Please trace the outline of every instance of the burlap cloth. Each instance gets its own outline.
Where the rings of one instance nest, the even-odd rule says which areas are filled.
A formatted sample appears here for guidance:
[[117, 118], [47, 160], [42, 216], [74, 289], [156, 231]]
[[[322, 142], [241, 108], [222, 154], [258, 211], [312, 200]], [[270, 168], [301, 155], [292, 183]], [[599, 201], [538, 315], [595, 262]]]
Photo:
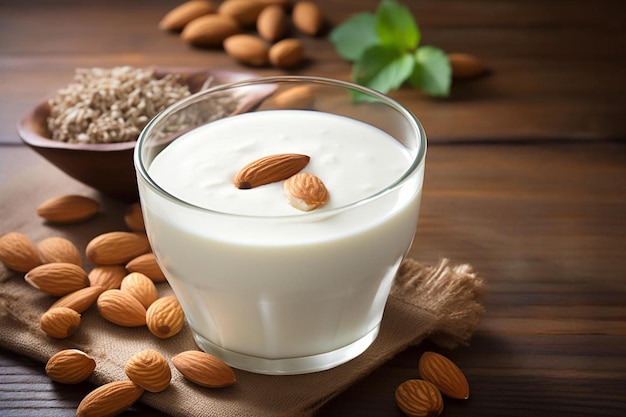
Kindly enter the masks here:
[[[478, 300], [483, 283], [468, 265], [451, 265], [445, 258], [437, 265], [425, 266], [409, 258], [403, 263], [387, 304], [379, 336], [370, 348], [356, 359], [331, 370], [306, 375], [286, 376], [267, 376], [236, 370], [237, 383], [229, 388], [214, 390], [198, 387], [188, 382], [173, 368], [171, 386], [163, 392], [155, 394], [146, 392], [139, 400], [174, 416], [310, 416], [325, 403], [401, 351], [430, 337], [448, 347], [467, 342], [476, 327], [483, 310]], [[101, 384], [114, 380], [127, 379], [123, 369], [128, 358], [139, 351], [150, 348], [157, 350], [169, 359], [181, 351], [197, 348], [187, 327], [173, 338], [161, 340], [151, 335], [146, 328], [123, 328], [102, 320], [94, 306], [83, 313], [81, 325], [76, 333], [65, 341], [48, 338], [38, 327], [39, 318], [55, 299], [36, 290], [23, 280], [23, 274], [13, 272], [0, 265], [0, 345], [35, 359], [43, 363], [62, 348], [79, 348], [95, 358], [98, 366], [90, 382]], [[0, 180], [0, 235], [13, 230], [23, 233], [36, 242], [48, 236], [62, 236], [72, 240], [81, 250], [97, 234], [114, 230], [126, 230], [122, 216], [128, 204], [107, 198], [71, 180], [54, 181], [57, 177], [42, 178], [35, 167]], [[35, 215], [35, 208], [47, 198], [69, 193], [91, 196], [101, 201], [101, 212], [98, 217], [82, 224], [59, 226], [46, 223]], [[166, 282], [158, 285], [160, 296], [171, 292]], [[85, 268], [89, 271], [92, 265], [85, 263]]]

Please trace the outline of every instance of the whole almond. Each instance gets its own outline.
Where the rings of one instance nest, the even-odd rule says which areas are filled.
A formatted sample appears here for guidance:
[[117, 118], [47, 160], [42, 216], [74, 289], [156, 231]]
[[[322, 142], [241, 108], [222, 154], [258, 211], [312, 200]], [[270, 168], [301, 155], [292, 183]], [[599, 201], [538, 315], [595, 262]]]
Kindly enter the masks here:
[[89, 272], [88, 277], [91, 286], [101, 286], [104, 290], [115, 289], [119, 289], [123, 278], [127, 275], [127, 271], [122, 265], [107, 265], [105, 266], [96, 266]]
[[215, 2], [204, 0], [190, 0], [179, 5], [168, 12], [159, 23], [159, 28], [163, 30], [182, 30], [187, 23], [200, 16], [217, 12], [217, 6]]
[[71, 263], [58, 262], [41, 265], [29, 271], [24, 277], [27, 282], [34, 287], [45, 293], [57, 296], [63, 296], [86, 287], [90, 284], [87, 274], [83, 268]]
[[164, 390], [169, 386], [171, 378], [171, 369], [166, 359], [161, 354], [154, 350], [150, 349], [139, 352], [132, 356], [125, 364], [124, 370], [129, 379], [139, 386], [148, 391], [153, 392], [160, 392]]
[[201, 386], [211, 388], [220, 388], [232, 385], [236, 382], [236, 377], [234, 371], [225, 363], [220, 359], [207, 353], [199, 351], [186, 351], [174, 356], [173, 361], [174, 365], [181, 373], [187, 379]]
[[115, 231], [102, 234], [94, 238], [87, 244], [86, 251], [87, 258], [93, 263], [97, 265], [109, 265], [124, 264], [130, 260], [142, 254], [150, 252], [151, 248], [148, 240], [145, 234], [128, 232]]
[[150, 252], [139, 256], [131, 260], [127, 263], [125, 267], [127, 271], [132, 272], [138, 272], [142, 273], [147, 276], [155, 282], [163, 282], [167, 280], [162, 270], [158, 264], [154, 253]]
[[247, 34], [238, 34], [227, 37], [224, 41], [223, 46], [227, 54], [243, 64], [253, 66], [261, 66], [266, 65], [269, 61], [268, 53], [269, 48], [265, 41], [253, 35]]
[[107, 320], [118, 325], [126, 327], [138, 327], [146, 324], [146, 309], [136, 298], [129, 294], [116, 289], [112, 289], [104, 292], [97, 298], [97, 307], [101, 316]]
[[47, 361], [45, 368], [45, 372], [48, 377], [54, 381], [65, 384], [76, 384], [85, 381], [94, 371], [96, 367], [96, 362], [93, 358], [82, 351], [77, 349], [66, 349], [58, 352]]
[[36, 211], [37, 215], [53, 223], [75, 223], [87, 220], [95, 216], [99, 210], [99, 203], [92, 199], [84, 196], [76, 195], [65, 195], [48, 199], [38, 207]]
[[259, 15], [256, 24], [257, 31], [260, 36], [269, 42], [274, 42], [284, 37], [289, 29], [289, 20], [284, 8], [278, 5], [271, 5], [264, 8]]
[[289, 204], [298, 209], [304, 211], [310, 211], [323, 205], [328, 201], [329, 197], [328, 191], [320, 178], [310, 173], [299, 173], [285, 180], [283, 188], [288, 200]]
[[137, 202], [130, 205], [127, 209], [124, 215], [124, 220], [128, 228], [133, 231], [138, 232], [145, 232], [145, 225], [141, 207], [140, 203]]
[[418, 365], [421, 378], [430, 382], [434, 385], [446, 396], [457, 399], [465, 399], [469, 398], [469, 385], [465, 376], [459, 367], [449, 359], [442, 355], [434, 352], [424, 352], [421, 357]]
[[300, 86], [295, 86], [279, 92], [271, 99], [271, 104], [274, 108], [281, 109], [297, 109], [306, 110], [314, 108], [315, 97], [311, 86], [305, 85]]
[[315, 3], [311, 1], [298, 1], [294, 6], [292, 12], [292, 18], [294, 26], [300, 31], [305, 34], [314, 36], [320, 33], [323, 27], [324, 21], [322, 12], [319, 6]]
[[272, 65], [279, 68], [290, 68], [298, 65], [303, 62], [304, 58], [305, 58], [304, 47], [300, 39], [290, 38], [288, 39], [283, 39], [272, 46], [269, 51], [269, 59]]
[[230, 16], [221, 14], [209, 14], [197, 18], [188, 23], [183, 30], [181, 34], [181, 39], [193, 45], [205, 47], [218, 47], [222, 46], [223, 41], [228, 37], [241, 32], [241, 28], [235, 19]]
[[101, 386], [89, 393], [79, 404], [76, 413], [76, 417], [106, 417], [118, 415], [130, 407], [140, 398], [144, 391], [144, 389], [140, 387], [132, 381], [125, 380], [123, 381], [114, 381]]
[[256, 24], [258, 17], [266, 5], [262, 2], [255, 0], [225, 0], [218, 8], [218, 14], [227, 15], [234, 19], [243, 27], [252, 27]]
[[36, 244], [28, 237], [20, 232], [8, 232], [0, 237], [0, 261], [8, 268], [15, 271], [24, 273], [42, 264]]
[[67, 239], [62, 237], [50, 237], [44, 239], [37, 244], [40, 258], [43, 263], [66, 262], [75, 264], [81, 267], [83, 266], [81, 253], [80, 252], [74, 243]]
[[404, 381], [396, 390], [395, 395], [396, 402], [403, 413], [410, 417], [435, 417], [440, 415], [443, 411], [443, 400], [439, 391], [434, 385], [427, 381], [416, 379]]
[[81, 316], [78, 312], [66, 307], [58, 307], [50, 309], [43, 314], [40, 319], [40, 328], [50, 337], [58, 339], [64, 339], [72, 335], [79, 327], [81, 320]]
[[258, 159], [250, 163], [240, 170], [235, 177], [234, 182], [235, 186], [240, 189], [248, 189], [275, 182], [281, 181], [286, 179], [298, 172], [308, 164], [310, 157], [306, 155], [288, 153], [290, 154], [275, 154]]
[[480, 59], [472, 55], [463, 53], [448, 53], [448, 58], [451, 66], [453, 79], [469, 79], [478, 77], [487, 73], [488, 69]]
[[150, 278], [143, 274], [138, 272], [132, 272], [123, 279], [121, 283], [120, 290], [131, 295], [141, 302], [142, 305], [147, 309], [152, 303], [158, 299], [158, 291], [154, 283]]
[[102, 287], [98, 286], [89, 286], [68, 294], [54, 302], [50, 308], [63, 307], [71, 308], [72, 309], [79, 313], [86, 311], [97, 299], [100, 294], [106, 290]]
[[146, 323], [149, 330], [152, 334], [161, 339], [169, 338], [180, 332], [184, 324], [184, 312], [175, 296], [167, 296], [158, 299], [151, 304], [146, 313]]

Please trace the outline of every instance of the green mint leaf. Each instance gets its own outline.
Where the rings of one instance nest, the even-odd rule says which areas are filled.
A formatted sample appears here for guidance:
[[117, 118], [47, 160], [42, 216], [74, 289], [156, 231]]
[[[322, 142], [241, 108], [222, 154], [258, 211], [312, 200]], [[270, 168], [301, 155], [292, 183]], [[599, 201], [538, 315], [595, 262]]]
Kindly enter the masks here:
[[333, 29], [329, 36], [329, 38], [334, 45], [339, 55], [349, 61], [354, 61], [358, 60], [366, 49], [379, 43], [378, 36], [376, 32], [376, 17], [373, 13], [365, 12], [356, 14], [340, 25]]
[[410, 76], [409, 81], [413, 86], [432, 96], [448, 96], [450, 91], [451, 83], [451, 67], [449, 61], [445, 52], [438, 48], [430, 46], [422, 46], [415, 51], [415, 60], [416, 64], [413, 72]]
[[376, 11], [376, 31], [381, 44], [386, 45], [392, 45], [402, 51], [413, 51], [418, 46], [421, 36], [417, 24], [408, 8], [392, 0], [383, 0]]
[[354, 63], [352, 77], [354, 82], [371, 88], [377, 90], [383, 94], [398, 88], [413, 73], [415, 64], [415, 54], [408, 52], [402, 52], [392, 47], [380, 45], [376, 45], [367, 49], [358, 61]]

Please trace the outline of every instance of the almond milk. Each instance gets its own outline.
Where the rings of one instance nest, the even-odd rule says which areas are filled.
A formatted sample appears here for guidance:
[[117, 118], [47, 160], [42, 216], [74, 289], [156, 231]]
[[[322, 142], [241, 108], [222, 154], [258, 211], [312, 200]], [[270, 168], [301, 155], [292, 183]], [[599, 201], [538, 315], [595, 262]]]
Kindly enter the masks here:
[[[147, 232], [158, 260], [185, 311], [187, 319], [201, 348], [217, 355], [233, 366], [264, 373], [301, 373], [329, 368], [352, 358], [368, 347], [377, 335], [385, 303], [398, 266], [411, 244], [416, 229], [424, 165], [413, 166], [415, 157], [389, 135], [364, 123], [322, 112], [290, 110], [274, 110], [238, 115], [199, 127], [183, 135], [158, 154], [148, 168], [149, 175], [163, 192], [150, 188], [140, 176], [139, 184]], [[310, 212], [303, 212], [289, 205], [280, 182], [245, 190], [234, 187], [233, 179], [239, 169], [255, 159], [276, 153], [297, 153], [310, 155], [310, 163], [302, 170], [322, 178], [331, 197], [325, 205]]]

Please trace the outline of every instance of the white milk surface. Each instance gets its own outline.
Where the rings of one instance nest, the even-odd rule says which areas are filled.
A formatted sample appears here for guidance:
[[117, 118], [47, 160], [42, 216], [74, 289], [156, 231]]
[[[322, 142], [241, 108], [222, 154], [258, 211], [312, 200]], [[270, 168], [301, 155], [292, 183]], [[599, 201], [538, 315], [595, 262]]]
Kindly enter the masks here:
[[[389, 290], [399, 264], [411, 244], [417, 223], [424, 166], [398, 188], [367, 204], [359, 204], [338, 212], [329, 210], [351, 204], [387, 188], [406, 172], [412, 159], [396, 141], [377, 129], [349, 119], [313, 111], [267, 111], [240, 115], [198, 128], [175, 141], [157, 156], [149, 168], [149, 173], [159, 186], [177, 198], [212, 211], [190, 207], [162, 197], [140, 181], [139, 185], [148, 234], [157, 257], [182, 305], [200, 346], [221, 356], [233, 366], [266, 373], [298, 373], [307, 369], [268, 369], [267, 361], [309, 357], [339, 350], [377, 332]], [[233, 179], [238, 170], [255, 159], [275, 153], [303, 153], [312, 158], [303, 171], [313, 173], [323, 179], [331, 198], [326, 205], [310, 213], [329, 213], [320, 217], [302, 212], [290, 206], [283, 193], [282, 182], [245, 190], [236, 189]], [[364, 348], [330, 364], [320, 360], [318, 368], [323, 369], [349, 359]], [[266, 361], [260, 366], [239, 361], [243, 355]], [[235, 213], [243, 216], [226, 215], [222, 213]]]

